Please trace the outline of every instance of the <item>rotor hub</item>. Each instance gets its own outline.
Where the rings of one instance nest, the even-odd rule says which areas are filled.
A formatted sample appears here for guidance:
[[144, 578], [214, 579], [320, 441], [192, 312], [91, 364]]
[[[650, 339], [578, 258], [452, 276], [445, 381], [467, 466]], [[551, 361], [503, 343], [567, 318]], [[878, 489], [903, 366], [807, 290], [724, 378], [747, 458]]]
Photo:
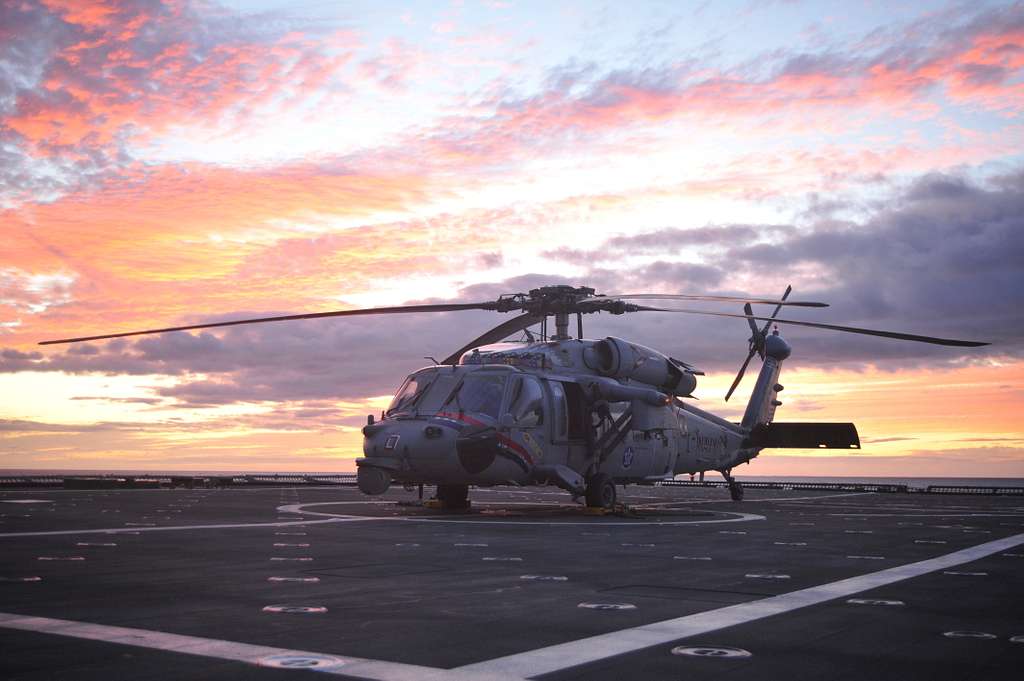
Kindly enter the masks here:
[[586, 314], [600, 312], [608, 312], [612, 314], [621, 314], [643, 310], [642, 306], [628, 303], [616, 298], [610, 298], [596, 294], [595, 289], [588, 287], [575, 287], [567, 285], [552, 285], [532, 289], [527, 293], [503, 294], [493, 305], [493, 309], [500, 312], [521, 311], [540, 316], [555, 316], [573, 314]]

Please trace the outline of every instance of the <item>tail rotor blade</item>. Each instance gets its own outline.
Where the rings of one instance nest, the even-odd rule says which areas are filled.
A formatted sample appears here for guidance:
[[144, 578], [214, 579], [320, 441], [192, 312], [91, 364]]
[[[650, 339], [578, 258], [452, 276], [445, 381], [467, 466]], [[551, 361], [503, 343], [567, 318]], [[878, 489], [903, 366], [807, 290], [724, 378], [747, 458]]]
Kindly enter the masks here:
[[752, 333], [751, 344], [756, 343], [756, 338], [760, 335], [764, 335], [759, 330], [753, 319], [754, 319], [753, 311], [751, 305], [748, 303], [744, 305], [744, 311]]
[[731, 396], [740, 383], [751, 360], [755, 354], [755, 350], [752, 349], [747, 356], [746, 359], [741, 366], [737, 375], [729, 389], [725, 397], [725, 401], [728, 401]]
[[786, 300], [792, 291], [792, 286], [788, 286], [762, 330], [755, 323], [752, 308], [750, 302], [744, 305], [745, 316], [752, 333], [748, 355], [726, 395], [725, 402], [729, 399], [741, 381], [748, 366], [755, 353], [764, 359], [764, 353], [765, 341], [770, 325], [784, 305]]
[[[787, 284], [787, 288], [780, 300], [784, 302], [792, 291], [792, 286]], [[766, 336], [770, 327], [772, 322], [768, 321], [764, 326], [761, 333], [762, 337]], [[782, 308], [782, 304], [778, 304], [770, 317], [774, 320]]]

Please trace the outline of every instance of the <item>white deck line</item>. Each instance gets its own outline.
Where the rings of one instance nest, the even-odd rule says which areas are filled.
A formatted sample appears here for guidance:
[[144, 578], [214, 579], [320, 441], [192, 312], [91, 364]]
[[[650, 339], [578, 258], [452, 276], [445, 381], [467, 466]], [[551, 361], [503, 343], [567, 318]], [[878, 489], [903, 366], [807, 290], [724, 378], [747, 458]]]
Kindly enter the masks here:
[[622, 630], [463, 666], [459, 671], [500, 673], [529, 678], [570, 668], [746, 623], [829, 601], [977, 560], [1024, 543], [1024, 532], [930, 559], [750, 602]]
[[[807, 607], [977, 560], [1024, 543], [1024, 532], [934, 558], [759, 600], [591, 637], [451, 669], [442, 669], [329, 654], [344, 660], [344, 665], [314, 669], [319, 672], [382, 681], [440, 681], [445, 678], [460, 681], [511, 681], [559, 671]], [[260, 659], [272, 655], [325, 655], [315, 653], [153, 631], [6, 613], [0, 613], [0, 628], [29, 631], [257, 664]], [[173, 528], [142, 528], [152, 530]]]
[[156, 631], [5, 613], [0, 613], [0, 628], [20, 630], [186, 654], [257, 665], [260, 659], [273, 655], [328, 655], [341, 659], [344, 664], [310, 669], [322, 673], [382, 681], [428, 681], [446, 679], [465, 681], [512, 681], [507, 675], [491, 672], [464, 672], [345, 656], [255, 645], [223, 640], [181, 635]]

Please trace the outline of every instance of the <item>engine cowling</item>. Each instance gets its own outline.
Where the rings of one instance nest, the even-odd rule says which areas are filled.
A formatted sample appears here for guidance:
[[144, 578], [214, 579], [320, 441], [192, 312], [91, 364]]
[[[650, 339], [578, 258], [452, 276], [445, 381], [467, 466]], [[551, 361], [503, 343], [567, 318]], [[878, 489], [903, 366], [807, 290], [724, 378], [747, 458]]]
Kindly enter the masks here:
[[608, 337], [596, 342], [584, 351], [584, 359], [587, 365], [602, 375], [612, 378], [629, 380], [651, 385], [664, 392], [679, 396], [689, 396], [697, 385], [695, 376], [679, 367], [666, 356], [652, 349], [613, 337]]

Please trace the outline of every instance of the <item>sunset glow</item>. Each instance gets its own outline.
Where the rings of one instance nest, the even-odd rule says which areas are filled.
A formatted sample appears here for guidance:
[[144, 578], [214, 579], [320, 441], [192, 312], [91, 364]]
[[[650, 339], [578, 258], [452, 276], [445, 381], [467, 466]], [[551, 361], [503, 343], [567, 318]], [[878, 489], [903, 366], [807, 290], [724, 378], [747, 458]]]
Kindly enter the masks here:
[[[36, 346], [42, 340], [244, 317], [431, 301], [477, 301], [550, 283], [592, 286], [602, 293], [641, 291], [777, 296], [791, 283], [797, 297], [831, 302], [829, 309], [787, 312], [788, 317], [992, 342], [976, 351], [780, 327], [795, 349], [784, 369], [782, 420], [855, 421], [864, 444], [858, 452], [765, 451], [743, 475], [1024, 476], [1024, 3], [917, 4], [800, 2], [638, 3], [453, 1], [449, 3], [340, 3], [26, 0], [0, 6], [0, 469], [56, 469], [353, 471], [367, 413], [379, 413], [407, 373], [506, 319], [480, 312], [272, 324], [67, 346]], [[587, 336], [617, 335], [660, 349], [706, 370], [697, 391], [701, 407], [737, 420], [752, 384], [750, 375], [729, 404], [721, 400], [745, 354], [749, 332], [743, 320], [653, 314], [588, 319]]]

